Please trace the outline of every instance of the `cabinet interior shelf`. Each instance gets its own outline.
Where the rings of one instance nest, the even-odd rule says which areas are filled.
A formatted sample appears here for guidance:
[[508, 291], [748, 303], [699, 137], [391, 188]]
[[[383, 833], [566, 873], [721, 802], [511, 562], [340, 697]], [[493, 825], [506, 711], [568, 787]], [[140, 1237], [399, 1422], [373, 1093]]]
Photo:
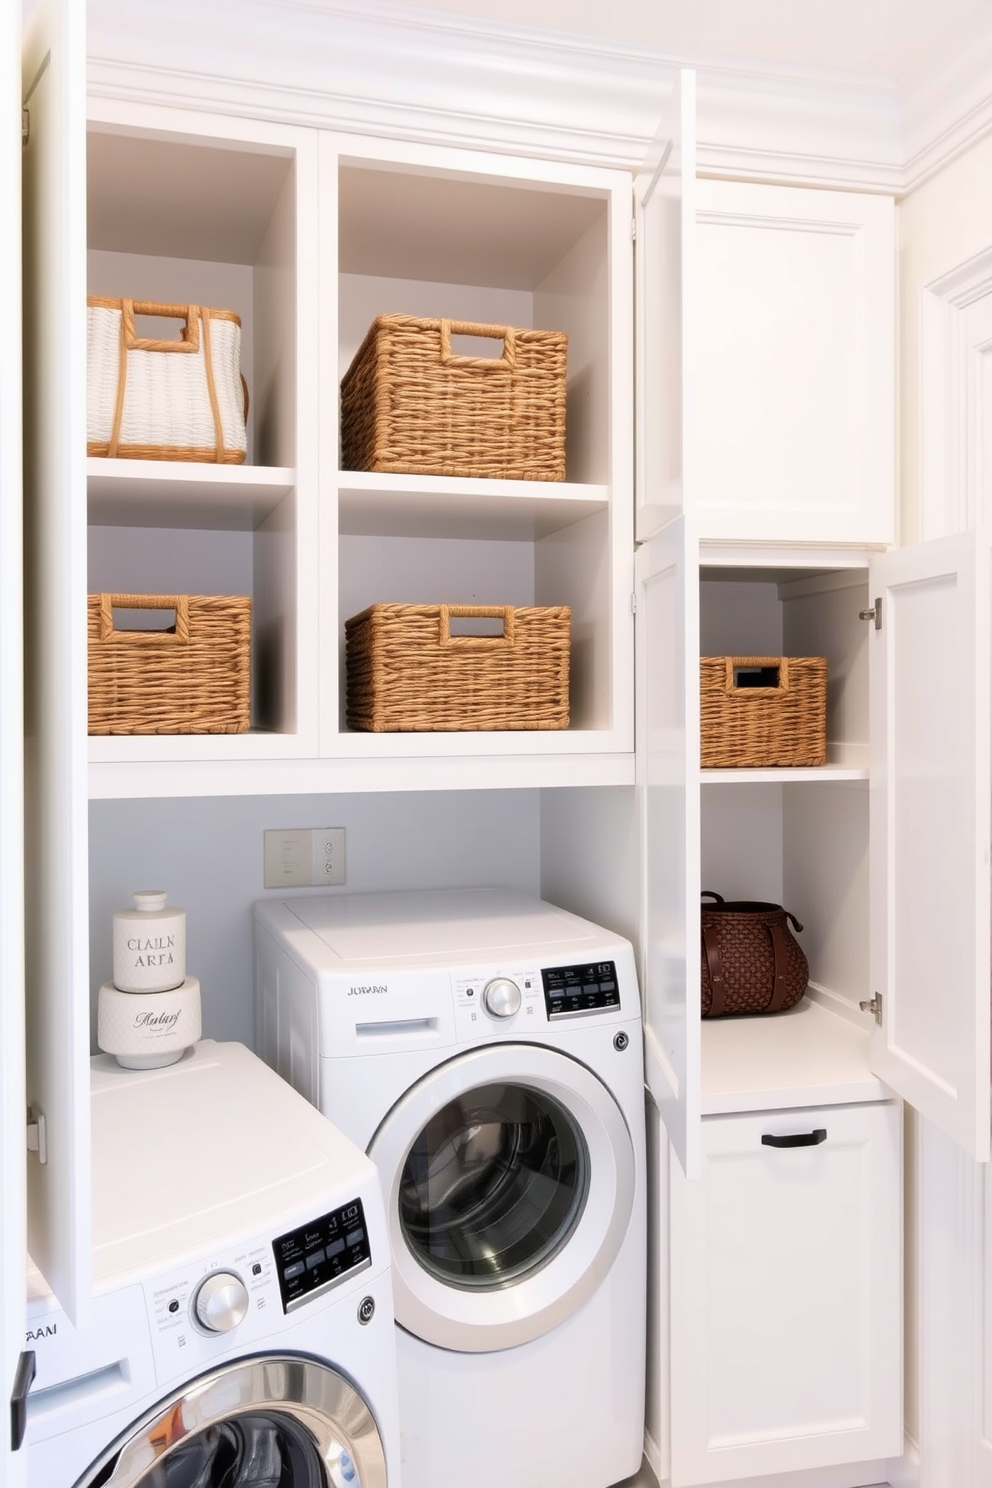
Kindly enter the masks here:
[[767, 1016], [703, 1019], [701, 1030], [702, 1115], [870, 1101], [892, 1098], [887, 1086], [869, 1071], [870, 1021], [866, 1016], [863, 1027], [808, 997], [786, 1012]]
[[226, 531], [254, 531], [259, 529], [295, 487], [295, 472], [292, 468], [135, 460], [115, 461], [91, 457], [87, 461], [88, 493], [88, 518], [91, 525]]
[[411, 475], [393, 475], [364, 472], [342, 472], [339, 477], [339, 530], [344, 535], [535, 541], [607, 508], [610, 495], [605, 485]]

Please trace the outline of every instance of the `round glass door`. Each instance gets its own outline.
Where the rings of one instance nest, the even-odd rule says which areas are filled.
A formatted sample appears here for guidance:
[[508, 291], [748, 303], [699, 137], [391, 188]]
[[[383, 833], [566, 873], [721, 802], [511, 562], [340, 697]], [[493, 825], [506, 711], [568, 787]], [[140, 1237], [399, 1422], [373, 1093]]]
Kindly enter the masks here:
[[632, 1216], [635, 1182], [634, 1150], [626, 1122], [613, 1094], [587, 1066], [561, 1052], [537, 1045], [505, 1042], [471, 1050], [430, 1071], [397, 1102], [378, 1129], [369, 1148], [383, 1186], [390, 1236], [395, 1317], [403, 1328], [430, 1343], [456, 1351], [485, 1352], [512, 1347], [543, 1335], [573, 1313], [599, 1286], [616, 1257]]
[[546, 1092], [515, 1083], [479, 1085], [453, 1099], [430, 1117], [411, 1146], [399, 1181], [399, 1220], [407, 1246], [424, 1267], [442, 1281], [467, 1288], [505, 1287], [545, 1264], [569, 1238], [584, 1209], [588, 1186], [588, 1151], [580, 1128], [566, 1109]]
[[381, 1437], [366, 1403], [350, 1383], [330, 1367], [302, 1357], [271, 1356], [234, 1363], [191, 1382], [136, 1423], [80, 1481], [77, 1488], [386, 1488], [386, 1466]]

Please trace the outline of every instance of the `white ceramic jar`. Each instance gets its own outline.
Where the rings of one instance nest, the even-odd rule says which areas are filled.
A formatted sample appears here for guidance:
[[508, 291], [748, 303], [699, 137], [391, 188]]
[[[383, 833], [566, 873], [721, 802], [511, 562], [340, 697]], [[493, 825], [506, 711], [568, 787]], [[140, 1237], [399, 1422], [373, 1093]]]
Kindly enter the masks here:
[[100, 1049], [114, 1056], [124, 1068], [141, 1069], [162, 1067], [178, 1061], [188, 1047], [197, 1042], [201, 1035], [200, 985], [197, 978], [187, 977], [180, 987], [163, 992], [139, 995], [121, 991], [110, 983], [103, 984], [99, 990], [97, 1042]]
[[134, 908], [116, 911], [113, 917], [113, 984], [119, 991], [129, 993], [160, 993], [181, 987], [185, 979], [185, 910], [167, 904], [167, 894], [160, 890], [144, 890], [133, 893]]

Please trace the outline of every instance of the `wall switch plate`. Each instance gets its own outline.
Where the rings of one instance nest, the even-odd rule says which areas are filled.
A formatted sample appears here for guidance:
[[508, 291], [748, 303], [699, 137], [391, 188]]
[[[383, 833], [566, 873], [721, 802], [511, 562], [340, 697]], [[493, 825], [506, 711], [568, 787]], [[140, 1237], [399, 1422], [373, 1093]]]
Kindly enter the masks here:
[[268, 830], [264, 831], [264, 887], [275, 889], [345, 884], [345, 828]]

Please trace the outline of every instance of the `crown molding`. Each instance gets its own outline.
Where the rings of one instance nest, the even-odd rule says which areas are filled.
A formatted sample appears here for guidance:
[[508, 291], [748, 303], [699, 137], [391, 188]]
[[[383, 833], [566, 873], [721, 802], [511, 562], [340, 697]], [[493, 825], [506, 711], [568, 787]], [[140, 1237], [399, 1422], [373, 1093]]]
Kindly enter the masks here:
[[[90, 0], [88, 24], [89, 87], [97, 95], [271, 119], [302, 125], [634, 169], [645, 157], [679, 66], [695, 67], [699, 75], [699, 169], [706, 174], [900, 194], [992, 128], [992, 89], [981, 96], [982, 61], [947, 59], [939, 75], [914, 88], [907, 127], [905, 104], [890, 81], [810, 70], [752, 66], [450, 16], [374, 0], [221, 0], [208, 7], [185, 0]], [[992, 77], [992, 23], [986, 41], [985, 79]], [[906, 134], [914, 143], [907, 167]]]
[[906, 89], [903, 100], [905, 149], [903, 190], [913, 190], [992, 131], [992, 16], [984, 6], [967, 29], [956, 36], [954, 45], [932, 59], [925, 72], [917, 76]]

